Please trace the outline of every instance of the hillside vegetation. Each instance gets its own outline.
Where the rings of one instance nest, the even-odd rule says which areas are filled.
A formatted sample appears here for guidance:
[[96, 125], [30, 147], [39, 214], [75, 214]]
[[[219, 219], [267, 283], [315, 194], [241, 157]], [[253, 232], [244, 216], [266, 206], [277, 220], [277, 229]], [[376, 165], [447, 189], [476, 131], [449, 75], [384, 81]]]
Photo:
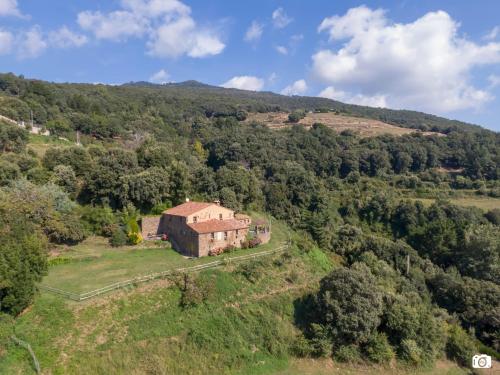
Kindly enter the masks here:
[[[153, 373], [292, 373], [304, 363], [333, 363], [349, 371], [390, 369], [393, 373], [418, 373], [444, 366], [457, 373], [469, 371], [472, 355], [481, 352], [500, 358], [500, 211], [495, 204], [500, 196], [500, 134], [479, 128], [413, 112], [347, 106], [327, 99], [292, 97], [217, 88], [191, 82], [161, 86], [141, 84], [115, 86], [47, 83], [4, 74], [0, 78], [0, 114], [18, 120], [34, 112], [36, 122], [52, 129], [51, 137], [32, 136], [15, 124], [0, 123], [0, 373], [27, 374], [31, 365], [27, 352], [13, 343], [12, 334], [32, 345], [46, 373], [148, 374]], [[140, 216], [157, 214], [186, 200], [219, 201], [230, 209], [268, 216], [279, 222], [273, 241], [291, 237], [289, 252], [197, 274], [182, 274], [113, 293], [79, 304], [37, 291], [37, 286], [46, 282], [78, 292], [141, 273], [152, 265], [189, 263], [165, 247], [143, 245], [139, 229]], [[329, 116], [359, 116], [411, 128], [431, 130], [441, 134], [361, 135], [350, 130], [336, 131], [318, 122], [307, 128], [299, 124], [309, 110]], [[257, 121], [245, 121], [256, 113], [284, 111], [295, 125], [277, 131]], [[82, 145], [75, 145], [75, 131], [81, 132]], [[470, 201], [473, 207], [462, 207], [460, 199]]]

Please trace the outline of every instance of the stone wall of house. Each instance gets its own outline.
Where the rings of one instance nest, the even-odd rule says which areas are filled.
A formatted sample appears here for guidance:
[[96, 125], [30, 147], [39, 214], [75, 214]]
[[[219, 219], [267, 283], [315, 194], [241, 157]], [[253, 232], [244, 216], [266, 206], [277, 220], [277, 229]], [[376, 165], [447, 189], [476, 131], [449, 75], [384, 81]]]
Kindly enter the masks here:
[[230, 246], [241, 247], [241, 242], [245, 241], [248, 231], [247, 227], [244, 229], [235, 230], [231, 231], [227, 231], [227, 239], [224, 239], [224, 232], [220, 232], [222, 239], [218, 240], [216, 232], [212, 240], [212, 233], [199, 234], [199, 241], [198, 250], [199, 248], [198, 256], [204, 256], [209, 255], [210, 250], [214, 249], [223, 248]]
[[220, 219], [225, 220], [234, 218], [234, 211], [218, 205], [214, 204], [201, 210], [191, 215], [187, 216], [187, 223], [202, 222], [215, 219]]
[[161, 234], [162, 234], [160, 223], [161, 223], [161, 216], [146, 216], [148, 217], [143, 217], [141, 220], [141, 233], [143, 237], [145, 240], [150, 239], [152, 239], [157, 236]]
[[185, 217], [169, 215], [164, 215], [162, 226], [167, 234], [174, 249], [187, 256], [198, 256], [198, 237], [197, 233], [187, 226]]

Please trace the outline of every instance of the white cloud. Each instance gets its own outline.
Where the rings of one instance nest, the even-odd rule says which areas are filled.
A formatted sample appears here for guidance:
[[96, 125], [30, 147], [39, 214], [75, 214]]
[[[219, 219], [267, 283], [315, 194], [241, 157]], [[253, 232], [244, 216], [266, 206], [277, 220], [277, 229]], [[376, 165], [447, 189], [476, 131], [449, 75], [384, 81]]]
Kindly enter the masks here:
[[280, 7], [273, 11], [272, 15], [272, 19], [274, 27], [280, 29], [285, 27], [293, 21], [293, 18], [289, 17], [286, 13], [283, 8]]
[[264, 86], [264, 80], [260, 78], [253, 76], [235, 76], [226, 82], [220, 85], [223, 87], [228, 88], [233, 88], [245, 90], [258, 91], [262, 90]]
[[167, 83], [170, 76], [168, 72], [163, 69], [161, 69], [150, 77], [149, 80], [150, 82], [162, 84]]
[[500, 76], [498, 75], [491, 75], [488, 78], [489, 83], [490, 81], [490, 88], [494, 88], [498, 86], [500, 86]]
[[4, 31], [0, 29], [0, 55], [5, 55], [10, 53], [12, 49], [12, 46], [14, 38], [12, 34], [13, 33], [7, 32], [9, 31]]
[[191, 57], [204, 57], [221, 53], [225, 46], [210, 30], [203, 30], [197, 29], [194, 20], [190, 17], [181, 17], [174, 21], [165, 24], [161, 26], [154, 32], [152, 37], [148, 44], [150, 55], [160, 57], [177, 57], [186, 54]]
[[341, 90], [336, 90], [334, 87], [330, 86], [320, 92], [317, 96], [327, 98], [347, 103], [373, 107], [387, 107], [386, 101], [386, 97], [383, 95], [366, 96], [360, 94], [352, 95]]
[[148, 17], [159, 17], [165, 15], [177, 14], [180, 15], [189, 15], [191, 11], [190, 7], [177, 0], [122, 0], [122, 4], [124, 8], [131, 10], [134, 14], [143, 16]]
[[16, 42], [18, 45], [18, 57], [21, 59], [34, 58], [39, 56], [48, 46], [48, 44], [44, 38], [39, 27], [35, 26], [29, 30], [24, 32], [19, 36], [19, 40]]
[[361, 101], [365, 98], [376, 98], [375, 102], [393, 107], [445, 112], [467, 108], [478, 108], [493, 97], [486, 89], [478, 89], [469, 82], [472, 68], [488, 64], [500, 63], [500, 43], [476, 44], [458, 35], [459, 24], [443, 11], [429, 13], [411, 23], [403, 24], [396, 24], [387, 19], [384, 10], [372, 10], [363, 6], [350, 9], [344, 16], [335, 16], [324, 19], [318, 28], [318, 32], [328, 32], [330, 41], [343, 41], [343, 45], [337, 49], [321, 49], [312, 56], [314, 76], [323, 82], [345, 92], [348, 98]]
[[247, 30], [245, 34], [244, 40], [248, 42], [254, 42], [258, 41], [261, 37], [263, 33], [263, 30], [264, 26], [256, 21], [253, 21]]
[[500, 34], [500, 26], [495, 26], [488, 34], [484, 36], [484, 39], [487, 40], [495, 40]]
[[0, 16], [7, 16], [24, 17], [18, 8], [17, 0], [0, 0]]
[[115, 11], [108, 14], [103, 14], [100, 12], [85, 11], [78, 14], [77, 21], [81, 28], [94, 34], [97, 39], [106, 39], [116, 41], [123, 40], [129, 37], [136, 36], [142, 36], [146, 31], [148, 27], [148, 20], [128, 11]]
[[283, 55], [287, 55], [288, 53], [288, 49], [284, 46], [279, 45], [281, 46], [275, 46], [276, 51]]
[[304, 79], [300, 79], [291, 84], [284, 88], [281, 92], [281, 94], [286, 95], [300, 95], [304, 94], [307, 90], [308, 88], [305, 80]]
[[177, 0], [121, 0], [121, 9], [105, 14], [99, 12], [85, 11], [78, 14], [78, 23], [83, 29], [93, 33], [97, 39], [102, 39], [114, 41], [122, 41], [132, 37], [139, 38], [147, 37], [148, 55], [160, 57], [177, 57], [183, 55], [198, 58], [221, 53], [226, 46], [213, 29], [199, 27], [190, 15], [191, 11], [190, 7]]
[[55, 47], [60, 48], [80, 47], [84, 45], [88, 42], [88, 38], [84, 35], [75, 33], [69, 29], [65, 26], [63, 26], [59, 29], [49, 33], [49, 41], [51, 45]]

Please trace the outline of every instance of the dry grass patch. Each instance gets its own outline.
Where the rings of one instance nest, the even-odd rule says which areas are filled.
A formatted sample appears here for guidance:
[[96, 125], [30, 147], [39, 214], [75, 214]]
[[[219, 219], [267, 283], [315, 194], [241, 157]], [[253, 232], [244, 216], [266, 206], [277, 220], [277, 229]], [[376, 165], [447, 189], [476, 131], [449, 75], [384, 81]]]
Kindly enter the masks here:
[[[385, 123], [381, 121], [370, 119], [336, 114], [332, 112], [327, 113], [307, 113], [305, 117], [299, 121], [299, 124], [309, 129], [314, 123], [321, 123], [330, 128], [338, 132], [346, 130], [352, 130], [360, 133], [361, 136], [366, 137], [375, 136], [383, 134], [389, 134], [398, 136], [418, 132], [418, 130], [399, 127]], [[293, 126], [294, 124], [288, 122], [288, 113], [284, 112], [272, 112], [270, 113], [252, 113], [248, 115], [246, 123], [255, 122], [261, 123], [272, 129], [280, 129]], [[431, 134], [441, 135], [443, 134], [428, 132], [422, 132], [426, 135]]]

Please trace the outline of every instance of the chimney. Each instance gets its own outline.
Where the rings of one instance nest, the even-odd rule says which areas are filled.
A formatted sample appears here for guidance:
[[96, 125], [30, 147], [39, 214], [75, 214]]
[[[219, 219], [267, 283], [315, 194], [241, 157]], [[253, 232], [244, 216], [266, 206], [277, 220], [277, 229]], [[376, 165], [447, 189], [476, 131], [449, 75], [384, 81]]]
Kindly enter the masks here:
[[220, 200], [217, 199], [212, 202], [214, 203], [219, 206], [220, 206]]

